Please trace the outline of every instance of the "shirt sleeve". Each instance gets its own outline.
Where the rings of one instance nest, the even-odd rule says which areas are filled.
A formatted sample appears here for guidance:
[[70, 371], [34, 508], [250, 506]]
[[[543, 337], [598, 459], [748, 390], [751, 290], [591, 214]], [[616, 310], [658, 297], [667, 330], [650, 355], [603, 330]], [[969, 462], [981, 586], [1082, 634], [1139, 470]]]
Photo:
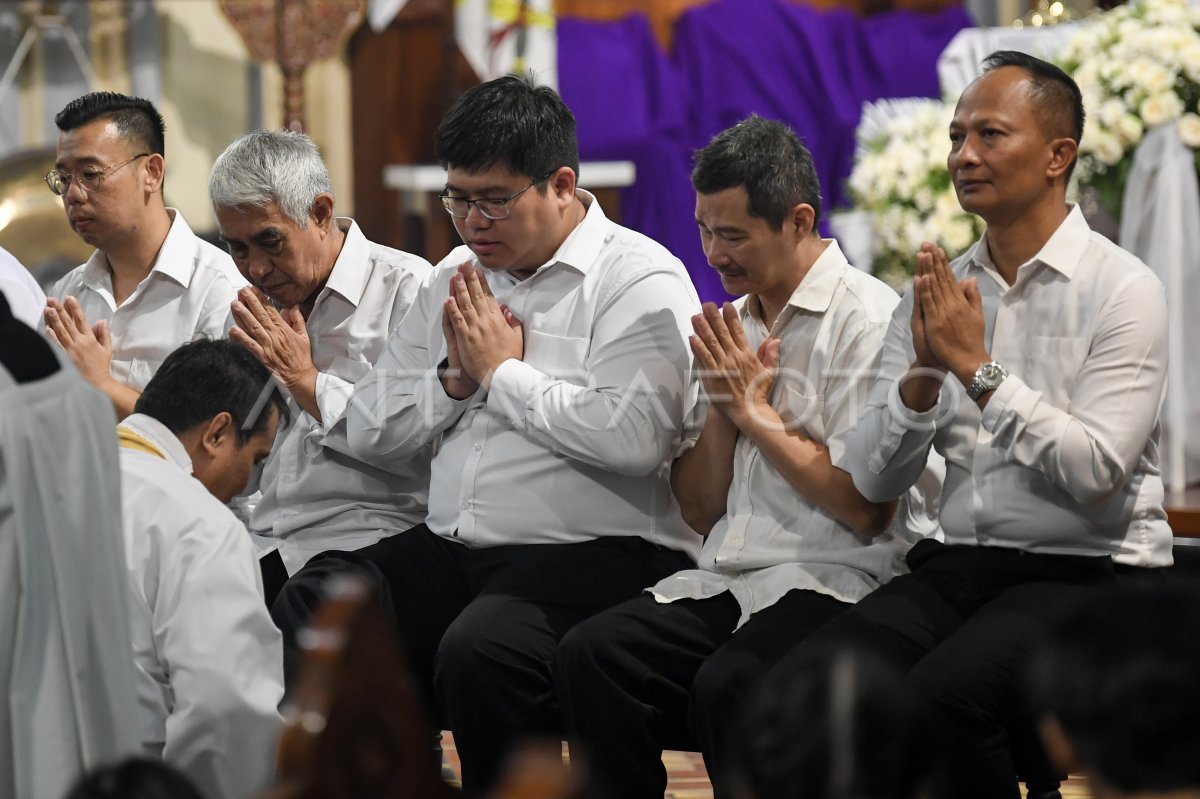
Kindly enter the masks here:
[[[321, 413], [322, 425], [326, 434], [338, 419], [343, 416], [358, 381], [352, 381], [327, 373], [319, 372], [316, 383], [316, 401]], [[390, 335], [408, 313], [422, 280], [417, 272], [406, 269], [390, 289], [391, 295], [387, 329], [381, 332], [381, 338], [386, 342]], [[430, 267], [426, 261], [412, 256], [414, 269], [420, 269], [422, 274], [428, 274]]]
[[255, 555], [246, 532], [233, 520], [199, 519], [196, 524], [218, 527], [182, 536], [165, 565], [153, 617], [155, 644], [169, 674], [174, 703], [167, 720], [163, 759], [187, 773], [208, 796], [247, 797], [257, 795], [274, 777], [274, 751], [283, 720], [276, 709], [283, 695], [281, 637], [266, 611]]
[[1142, 455], [1156, 423], [1164, 394], [1167, 354], [1167, 305], [1164, 287], [1149, 273], [1135, 272], [1119, 284], [1101, 310], [1086, 358], [1071, 387], [1069, 408], [1056, 408], [1018, 376], [1010, 374], [993, 394], [982, 412], [981, 426], [993, 435], [993, 445], [1002, 448], [1010, 461], [1037, 470], [1083, 505], [1099, 502], [1126, 483]]
[[[628, 475], [649, 475], [675, 454], [684, 435], [683, 425], [696, 400], [697, 388], [690, 376], [691, 355], [686, 333], [691, 315], [697, 312], [693, 292], [677, 275], [664, 271], [646, 271], [617, 289], [597, 312], [581, 363], [563, 363], [564, 373], [574, 368], [576, 379], [557, 378], [526, 362], [510, 358], [494, 373], [487, 399], [488, 410], [552, 451], [597, 467]], [[530, 336], [527, 332], [526, 353], [529, 357]]]
[[323, 424], [327, 428], [343, 415], [355, 388], [355, 384], [351, 382], [323, 372], [317, 372], [315, 395], [317, 405], [320, 411]]
[[888, 328], [887, 317], [877, 321], [864, 321], [852, 330], [847, 331], [846, 340], [841, 343], [830, 364], [830, 372], [825, 386], [822, 424], [826, 433], [825, 442], [832, 465], [845, 471], [850, 471], [847, 462], [846, 437], [857, 425], [873, 379], [878, 370], [884, 338]]
[[917, 412], [905, 406], [900, 395], [900, 386], [916, 356], [912, 347], [910, 322], [913, 298], [911, 288], [892, 315], [882, 347], [878, 375], [873, 382], [868, 400], [857, 424], [850, 431], [845, 440], [845, 465], [851, 473], [856, 487], [867, 500], [874, 502], [890, 501], [904, 494], [921, 476], [934, 437], [939, 410], [945, 403], [947, 390], [944, 385], [937, 404], [926, 412]]
[[440, 320], [432, 318], [430, 309], [441, 312], [440, 297], [447, 292], [435, 272], [423, 285], [404, 319], [389, 336], [378, 362], [354, 387], [342, 413], [331, 425], [323, 440], [324, 445], [382, 469], [391, 470], [402, 465], [457, 421], [473, 399], [455, 400], [446, 394], [440, 380], [438, 365], [443, 357]]

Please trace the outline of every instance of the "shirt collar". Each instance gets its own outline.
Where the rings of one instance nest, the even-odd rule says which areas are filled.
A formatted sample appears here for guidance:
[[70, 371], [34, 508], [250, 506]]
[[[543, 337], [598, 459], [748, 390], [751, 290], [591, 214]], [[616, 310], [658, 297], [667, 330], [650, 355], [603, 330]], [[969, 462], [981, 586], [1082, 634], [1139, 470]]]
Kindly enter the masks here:
[[594, 195], [582, 189], [576, 189], [576, 195], [587, 208], [584, 218], [571, 232], [548, 262], [542, 269], [555, 264], [561, 264], [585, 274], [599, 258], [601, 250], [609, 236], [611, 225]]
[[357, 308], [365, 291], [370, 275], [369, 263], [370, 257], [370, 243], [352, 218], [336, 217], [335, 223], [345, 234], [345, 239], [325, 286], [325, 290], [335, 291]]
[[[850, 267], [836, 239], [821, 239], [826, 245], [824, 250], [811, 266], [788, 300], [787, 306], [800, 310], [805, 310], [815, 313], [824, 313], [832, 302], [835, 291], [841, 282], [844, 270]], [[750, 295], [743, 310], [754, 314], [756, 318], [762, 319], [761, 303], [756, 295]]]
[[152, 442], [163, 452], [167, 460], [182, 468], [186, 473], [191, 474], [193, 469], [191, 460], [185, 447], [175, 434], [155, 418], [144, 414], [135, 413], [125, 418], [118, 426], [123, 427]]
[[[178, 210], [173, 208], [166, 208], [167, 213], [172, 217], [172, 223], [152, 266], [151, 274], [158, 273], [170, 278], [186, 289], [189, 285], [196, 268], [194, 247], [195, 235]], [[83, 272], [84, 284], [95, 290], [112, 287], [111, 270], [106, 254], [97, 249], [85, 264]]]
[[[1089, 240], [1091, 230], [1079, 206], [1075, 204], [1069, 203], [1071, 209], [1067, 216], [1043, 246], [1028, 263], [1042, 263], [1069, 279], [1073, 276]], [[987, 233], [965, 253], [968, 263], [977, 267], [997, 271], [987, 246]]]

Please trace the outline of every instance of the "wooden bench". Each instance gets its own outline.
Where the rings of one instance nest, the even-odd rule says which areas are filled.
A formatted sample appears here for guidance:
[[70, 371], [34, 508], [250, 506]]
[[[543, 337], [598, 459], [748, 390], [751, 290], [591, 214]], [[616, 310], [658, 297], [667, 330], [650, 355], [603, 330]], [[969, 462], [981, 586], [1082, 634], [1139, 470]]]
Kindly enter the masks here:
[[1165, 502], [1170, 527], [1176, 537], [1200, 538], [1200, 486], [1193, 486], [1182, 492], [1167, 492]]

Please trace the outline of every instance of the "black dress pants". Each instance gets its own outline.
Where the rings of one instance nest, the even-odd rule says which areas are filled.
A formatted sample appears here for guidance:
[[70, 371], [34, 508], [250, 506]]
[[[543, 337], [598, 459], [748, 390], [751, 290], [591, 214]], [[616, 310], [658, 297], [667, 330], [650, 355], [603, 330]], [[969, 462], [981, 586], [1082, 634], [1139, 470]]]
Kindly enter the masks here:
[[307, 623], [321, 597], [320, 587], [329, 579], [348, 572], [362, 575], [374, 582], [395, 619], [412, 672], [434, 720], [452, 730], [462, 763], [464, 793], [483, 795], [495, 779], [511, 746], [524, 736], [543, 734], [562, 737], [550, 671], [558, 641], [578, 622], [639, 593], [663, 577], [693, 565], [687, 555], [635, 538], [605, 538], [570, 544], [504, 546], [472, 549], [437, 535], [422, 525], [354, 552], [328, 552], [312, 560], [286, 584], [273, 606], [271, 615], [284, 633], [285, 647], [293, 651], [296, 631]]
[[815, 592], [793, 589], [777, 603], [758, 612], [734, 633], [740, 614], [739, 604], [729, 591], [707, 599], [683, 599], [660, 605], [651, 594], [643, 594], [577, 625], [560, 643], [555, 665], [555, 681], [574, 761], [583, 762], [591, 795], [627, 799], [661, 799], [668, 779], [660, 758], [663, 749], [701, 749], [711, 773], [721, 767], [711, 756], [727, 749], [726, 739], [754, 682], [801, 639], [851, 605]]
[[[940, 747], [950, 770], [940, 795], [978, 799], [1016, 799], [1019, 795], [1014, 750], [1034, 759], [1042, 757], [1022, 687], [1028, 660], [1053, 621], [1055, 611], [1088, 590], [1117, 582], [1110, 558], [1031, 554], [1012, 549], [949, 545], [927, 539], [914, 546], [907, 559], [912, 573], [897, 577], [808, 639], [775, 668], [785, 670], [812, 648], [847, 644], [872, 652], [907, 675], [904, 685], [929, 714], [936, 737], [930, 744]], [[1050, 769], [1043, 761], [1031, 765], [1041, 775]]]

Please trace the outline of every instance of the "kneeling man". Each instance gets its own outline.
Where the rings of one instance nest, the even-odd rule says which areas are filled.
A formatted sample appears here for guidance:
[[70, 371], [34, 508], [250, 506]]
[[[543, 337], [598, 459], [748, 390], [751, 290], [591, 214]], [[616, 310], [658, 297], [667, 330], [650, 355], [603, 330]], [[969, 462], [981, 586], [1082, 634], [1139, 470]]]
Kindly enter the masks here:
[[274, 776], [276, 738], [282, 723], [277, 708], [283, 694], [281, 637], [266, 611], [254, 549], [242, 525], [225, 504], [243, 488], [255, 463], [265, 458], [288, 411], [267, 370], [242, 346], [228, 340], [197, 340], [170, 354], [145, 388], [132, 413], [120, 426], [122, 512], [143, 750], [183, 770], [208, 797], [255, 797]]

